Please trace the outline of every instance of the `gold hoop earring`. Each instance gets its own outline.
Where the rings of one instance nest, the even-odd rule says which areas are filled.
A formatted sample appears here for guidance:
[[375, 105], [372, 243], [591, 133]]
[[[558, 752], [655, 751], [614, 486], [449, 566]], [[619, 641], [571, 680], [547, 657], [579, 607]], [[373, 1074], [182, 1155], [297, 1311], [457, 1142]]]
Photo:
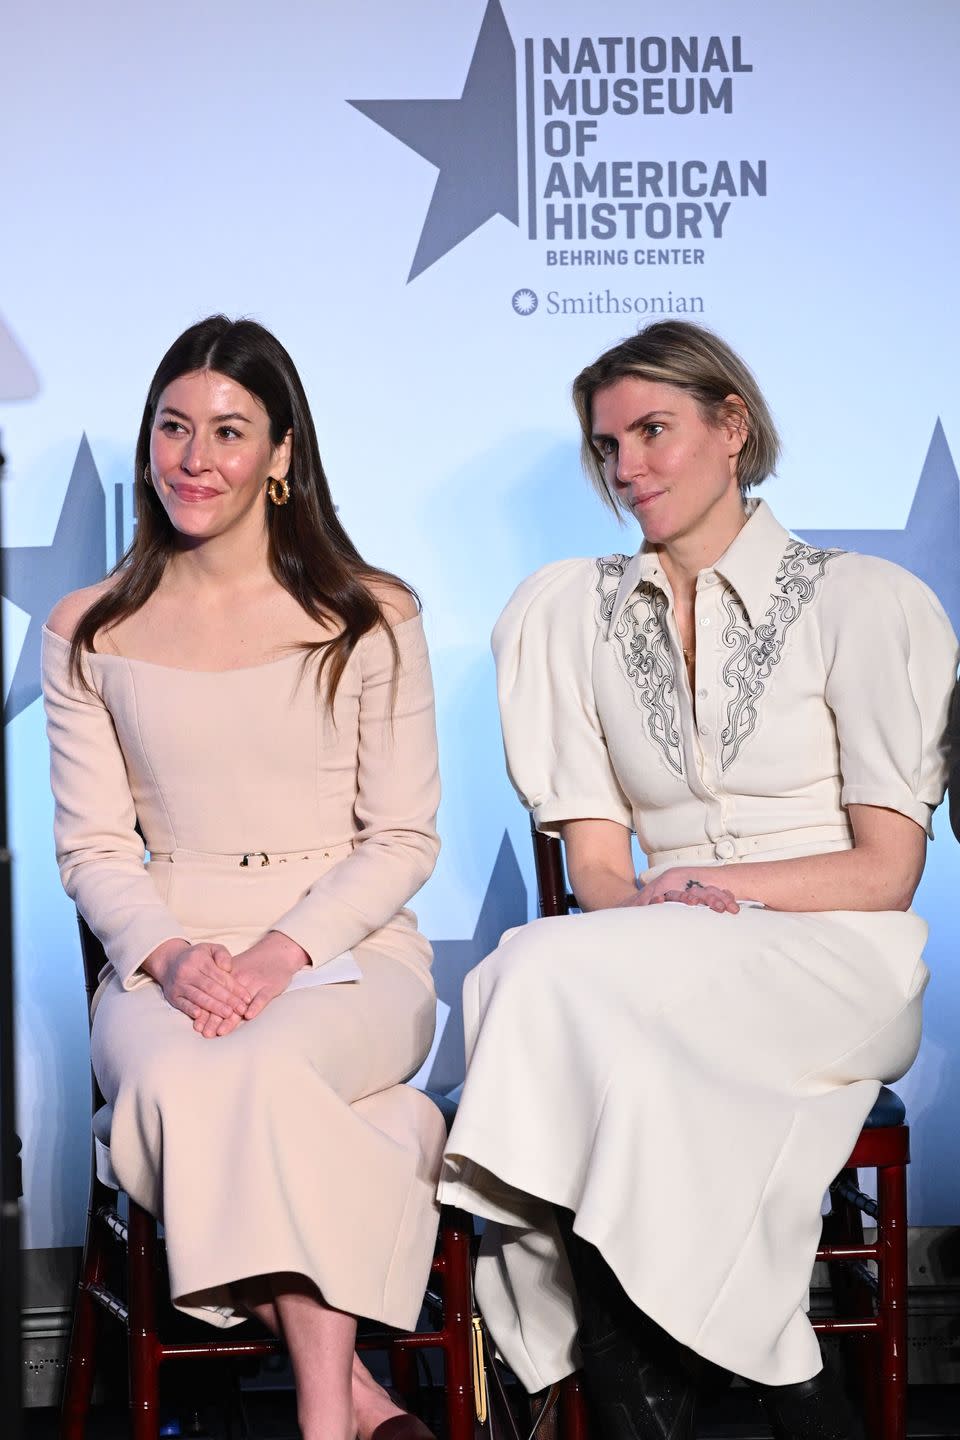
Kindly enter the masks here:
[[290, 497], [290, 486], [286, 477], [277, 478], [269, 477], [267, 485], [267, 491], [269, 498], [274, 505], [279, 507], [285, 505]]

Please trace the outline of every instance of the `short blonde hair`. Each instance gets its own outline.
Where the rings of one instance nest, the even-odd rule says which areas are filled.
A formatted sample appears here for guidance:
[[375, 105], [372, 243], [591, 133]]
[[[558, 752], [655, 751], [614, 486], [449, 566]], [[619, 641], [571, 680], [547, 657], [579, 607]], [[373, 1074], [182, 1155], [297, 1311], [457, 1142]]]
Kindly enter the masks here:
[[737, 460], [737, 480], [743, 494], [775, 472], [781, 442], [771, 415], [756, 379], [741, 358], [722, 340], [706, 328], [687, 322], [673, 320], [653, 323], [634, 336], [607, 351], [577, 376], [572, 391], [582, 433], [582, 456], [585, 470], [601, 497], [618, 514], [622, 507], [607, 485], [603, 457], [593, 444], [593, 401], [597, 391], [624, 377], [635, 377], [674, 386], [694, 396], [709, 423], [720, 423], [731, 415], [730, 395], [737, 395], [744, 404], [748, 434]]

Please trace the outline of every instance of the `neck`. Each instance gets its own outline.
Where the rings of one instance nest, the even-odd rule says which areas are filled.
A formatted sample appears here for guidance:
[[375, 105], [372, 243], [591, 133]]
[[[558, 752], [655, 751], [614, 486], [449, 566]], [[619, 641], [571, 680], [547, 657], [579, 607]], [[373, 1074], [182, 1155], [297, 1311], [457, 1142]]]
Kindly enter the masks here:
[[685, 595], [692, 600], [695, 593], [697, 577], [702, 570], [710, 568], [726, 551], [746, 522], [747, 515], [738, 489], [728, 498], [725, 494], [695, 528], [658, 546], [661, 561], [675, 595]]
[[182, 537], [167, 566], [167, 578], [177, 585], [193, 589], [236, 590], [260, 584], [270, 575], [267, 534], [265, 525], [255, 527], [240, 527], [220, 535], [200, 540]]

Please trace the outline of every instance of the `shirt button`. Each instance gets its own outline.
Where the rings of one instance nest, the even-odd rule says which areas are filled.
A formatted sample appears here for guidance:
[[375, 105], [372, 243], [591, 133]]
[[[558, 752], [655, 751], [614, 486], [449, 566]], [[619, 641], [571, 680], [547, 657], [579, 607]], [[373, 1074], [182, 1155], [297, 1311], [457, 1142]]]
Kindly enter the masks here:
[[699, 688], [696, 693], [698, 698], [702, 699], [707, 698], [708, 694], [708, 690], [704, 688]]
[[714, 848], [716, 858], [723, 860], [729, 860], [735, 857], [736, 851], [736, 846], [734, 841], [730, 837], [726, 837], [715, 843]]
[[708, 627], [711, 623], [710, 617], [705, 616], [700, 618], [699, 623], [701, 627]]

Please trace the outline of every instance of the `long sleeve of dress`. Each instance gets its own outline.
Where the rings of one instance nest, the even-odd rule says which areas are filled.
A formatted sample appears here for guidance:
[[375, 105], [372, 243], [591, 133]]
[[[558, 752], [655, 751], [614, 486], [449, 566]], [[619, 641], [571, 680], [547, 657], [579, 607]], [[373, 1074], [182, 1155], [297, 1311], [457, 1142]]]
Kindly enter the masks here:
[[830, 577], [829, 604], [824, 604], [821, 636], [827, 673], [825, 696], [835, 718], [840, 749], [841, 803], [870, 805], [900, 811], [931, 833], [931, 815], [942, 799], [947, 776], [946, 731], [948, 708], [957, 668], [957, 638], [935, 594], [913, 575], [877, 557], [839, 556]]
[[398, 669], [387, 636], [379, 630], [358, 646], [362, 668], [355, 815], [359, 827], [356, 850], [318, 880], [304, 898], [272, 925], [305, 948], [314, 965], [321, 964], [383, 926], [407, 903], [432, 873], [440, 845], [434, 822], [440, 798], [433, 687], [422, 621], [417, 616], [398, 625], [393, 632], [400, 652]]
[[589, 604], [595, 561], [576, 559], [549, 564], [521, 583], [499, 618], [492, 637], [505, 751], [510, 779], [540, 830], [555, 832], [560, 821], [589, 818], [610, 819], [632, 830], [632, 811], [614, 769], [597, 711], [593, 682], [593, 654], [598, 624]]
[[42, 661], [43, 690], [51, 758], [51, 784], [55, 801], [54, 829], [57, 860], [64, 888], [104, 947], [107, 956], [126, 989], [149, 979], [138, 967], [161, 942], [182, 936], [184, 930], [174, 914], [163, 904], [144, 864], [145, 848], [136, 830], [136, 813], [122, 753], [110, 713], [99, 691], [78, 686], [69, 673], [69, 647], [60, 639], [45, 632]]

